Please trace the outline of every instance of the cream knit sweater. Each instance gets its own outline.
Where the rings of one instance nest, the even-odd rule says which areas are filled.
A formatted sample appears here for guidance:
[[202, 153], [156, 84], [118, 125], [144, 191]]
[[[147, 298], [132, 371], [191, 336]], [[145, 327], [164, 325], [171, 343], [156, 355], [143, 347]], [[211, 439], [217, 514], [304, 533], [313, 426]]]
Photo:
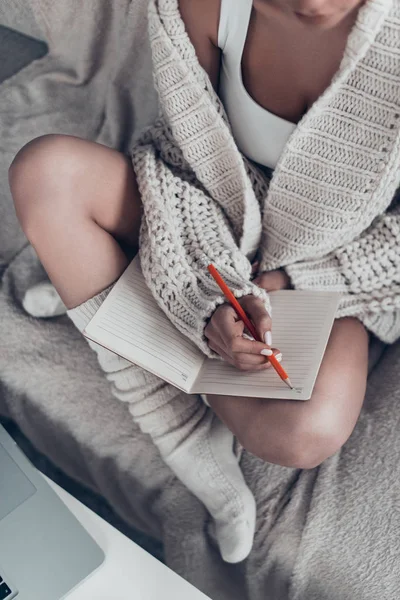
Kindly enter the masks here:
[[250, 281], [250, 260], [258, 250], [262, 271], [284, 266], [296, 289], [334, 290], [343, 293], [337, 317], [356, 316], [377, 336], [389, 343], [400, 337], [400, 199], [396, 192], [400, 184], [400, 0], [367, 0], [350, 35], [341, 65], [331, 84], [303, 118], [289, 140], [270, 182], [240, 154], [232, 137], [223, 107], [199, 63], [180, 16], [177, 0], [150, 0], [149, 20], [155, 80], [160, 100], [160, 117], [155, 126], [145, 133], [132, 155], [144, 206], [140, 246], [143, 273], [153, 294], [172, 322], [207, 354], [213, 357], [203, 333], [207, 320], [223, 299], [204, 267], [213, 261], [239, 297], [250, 293], [264, 297], [268, 307], [268, 296]]

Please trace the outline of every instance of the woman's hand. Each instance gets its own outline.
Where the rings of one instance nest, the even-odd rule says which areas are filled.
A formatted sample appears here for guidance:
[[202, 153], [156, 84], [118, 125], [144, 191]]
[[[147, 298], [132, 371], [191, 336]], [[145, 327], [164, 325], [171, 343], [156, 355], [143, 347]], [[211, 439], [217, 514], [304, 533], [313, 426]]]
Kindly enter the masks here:
[[[232, 307], [228, 304], [224, 304], [215, 311], [205, 330], [205, 334], [209, 342], [210, 348], [216, 352], [225, 360], [242, 371], [258, 371], [267, 369], [271, 366], [266, 357], [273, 352], [278, 359], [282, 360], [282, 355], [277, 348], [271, 348], [272, 340], [271, 328], [272, 324], [271, 318], [264, 305], [262, 300], [251, 295], [240, 298], [239, 302], [255, 326], [258, 334], [265, 343], [255, 341], [246, 334], [244, 325]], [[261, 273], [252, 282], [267, 291], [273, 291], [281, 289], [287, 289], [291, 287], [289, 277], [282, 269]]]
[[[209, 342], [209, 347], [220, 355], [225, 360], [242, 371], [259, 371], [268, 368], [270, 364], [265, 357], [272, 354], [270, 334], [271, 330], [271, 319], [261, 299], [250, 294], [238, 300], [242, 307], [253, 323], [260, 338], [268, 343], [264, 343], [253, 340], [246, 331], [244, 324], [230, 304], [224, 304], [217, 308], [205, 329], [205, 334]], [[280, 354], [277, 349], [276, 354]]]

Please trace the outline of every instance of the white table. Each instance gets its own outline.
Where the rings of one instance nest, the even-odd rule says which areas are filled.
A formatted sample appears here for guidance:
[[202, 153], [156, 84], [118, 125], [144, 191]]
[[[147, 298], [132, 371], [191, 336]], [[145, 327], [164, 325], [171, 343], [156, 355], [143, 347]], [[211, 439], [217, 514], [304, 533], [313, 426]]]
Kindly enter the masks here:
[[53, 482], [47, 479], [48, 482], [71, 511], [104, 551], [106, 557], [102, 566], [67, 596], [65, 600], [211, 600], [163, 564], [149, 554]]

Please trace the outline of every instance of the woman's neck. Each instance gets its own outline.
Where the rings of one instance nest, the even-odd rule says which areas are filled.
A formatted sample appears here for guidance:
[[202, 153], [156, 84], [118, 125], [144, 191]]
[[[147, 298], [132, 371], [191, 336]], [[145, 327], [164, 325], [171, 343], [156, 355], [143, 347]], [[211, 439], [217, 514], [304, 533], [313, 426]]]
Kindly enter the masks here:
[[260, 18], [265, 18], [269, 20], [274, 20], [293, 28], [306, 28], [311, 32], [316, 33], [334, 29], [348, 30], [352, 27], [356, 20], [357, 16], [359, 10], [366, 0], [350, 0], [340, 9], [333, 10], [332, 8], [321, 9], [317, 15], [312, 9], [307, 10], [307, 4], [304, 9], [299, 9], [292, 2], [280, 0], [253, 0], [253, 8]]

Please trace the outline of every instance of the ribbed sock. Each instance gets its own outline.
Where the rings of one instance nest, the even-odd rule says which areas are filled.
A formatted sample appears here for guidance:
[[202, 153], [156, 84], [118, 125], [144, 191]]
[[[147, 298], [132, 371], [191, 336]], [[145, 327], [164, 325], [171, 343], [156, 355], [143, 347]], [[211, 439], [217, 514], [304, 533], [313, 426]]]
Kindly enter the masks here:
[[[256, 512], [254, 497], [246, 484], [234, 451], [234, 436], [229, 430], [202, 401], [199, 396], [185, 394], [157, 377], [100, 346], [89, 341], [90, 346], [96, 351], [99, 362], [109, 382], [114, 396], [127, 403], [134, 420], [144, 432], [150, 435], [165, 462], [188, 489], [205, 505], [215, 522], [216, 536], [223, 559], [228, 562], [238, 562], [246, 558], [251, 549], [254, 535]], [[108, 289], [74, 309], [68, 311], [68, 315], [78, 328], [82, 331], [108, 293]]]

